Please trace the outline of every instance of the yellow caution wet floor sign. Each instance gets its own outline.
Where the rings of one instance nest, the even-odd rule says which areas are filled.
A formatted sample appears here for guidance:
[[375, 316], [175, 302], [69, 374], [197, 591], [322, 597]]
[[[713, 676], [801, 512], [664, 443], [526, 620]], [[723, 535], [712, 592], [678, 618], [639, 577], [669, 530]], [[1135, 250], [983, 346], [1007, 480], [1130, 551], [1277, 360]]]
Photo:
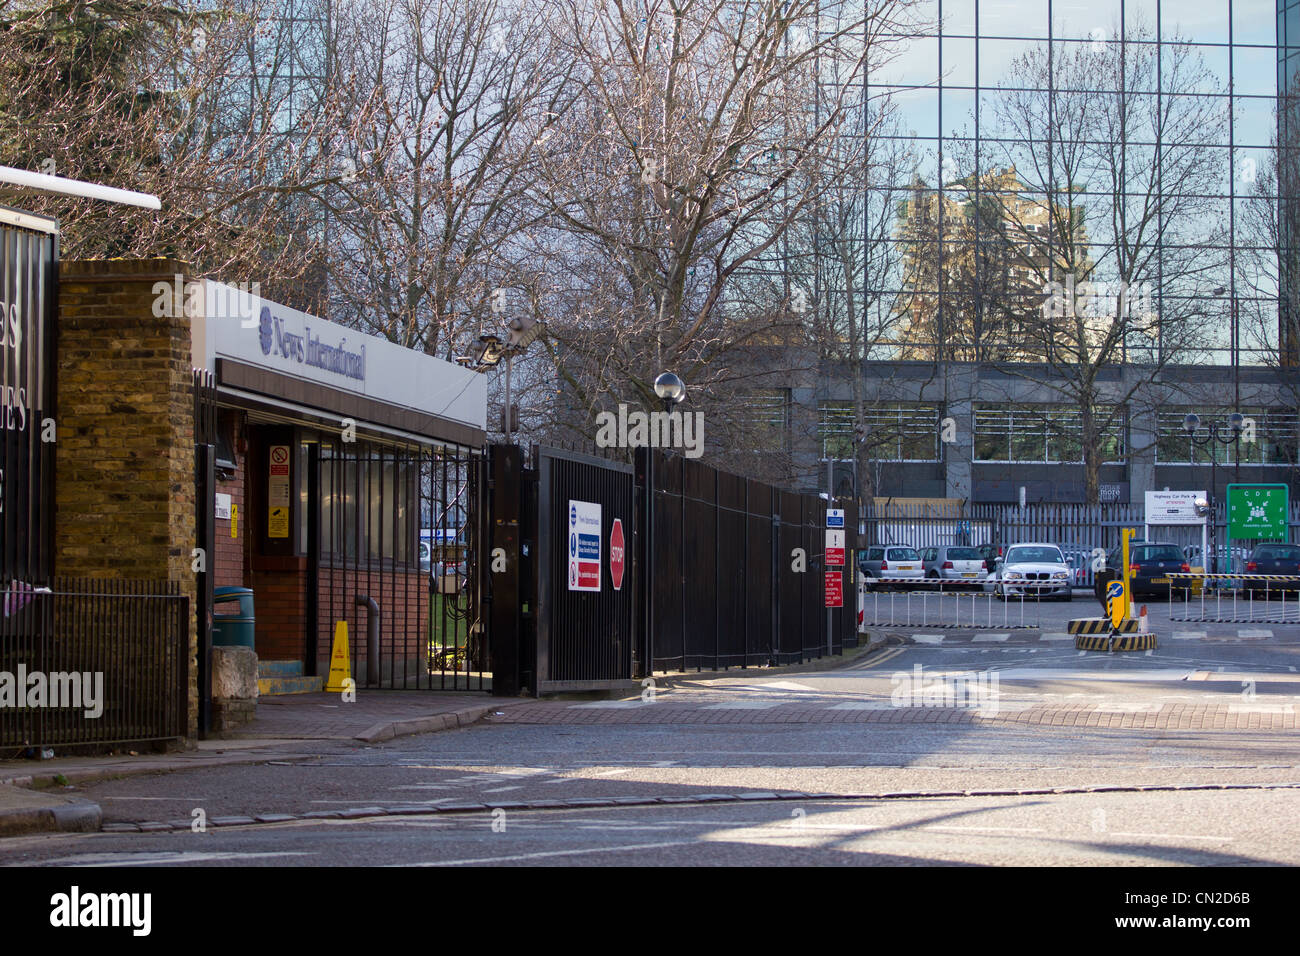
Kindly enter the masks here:
[[340, 619], [336, 624], [336, 628], [331, 657], [329, 674], [325, 685], [324, 690], [331, 693], [342, 692], [349, 689], [352, 685], [350, 671], [350, 656], [346, 621]]

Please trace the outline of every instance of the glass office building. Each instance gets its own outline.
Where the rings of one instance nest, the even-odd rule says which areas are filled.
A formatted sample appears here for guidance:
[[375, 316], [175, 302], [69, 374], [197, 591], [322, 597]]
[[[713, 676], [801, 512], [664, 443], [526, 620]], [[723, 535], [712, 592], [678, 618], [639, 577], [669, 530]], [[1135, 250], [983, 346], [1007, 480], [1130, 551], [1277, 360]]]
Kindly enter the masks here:
[[[919, 5], [913, 29], [896, 35], [898, 53], [869, 73], [864, 109], [870, 185], [862, 194], [862, 244], [863, 270], [855, 288], [828, 287], [819, 263], [805, 275], [833, 328], [845, 296], [858, 298], [863, 366], [830, 366], [790, 398], [818, 423], [809, 458], [834, 457], [847, 434], [848, 375], [861, 375], [867, 402], [888, 405], [905, 434], [885, 434], [880, 447], [926, 448], [904, 459], [882, 451], [876, 492], [1007, 501], [1028, 483], [1030, 500], [1082, 501], [1083, 434], [1100, 449], [1102, 500], [1141, 501], [1141, 490], [1199, 482], [1207, 458], [1178, 433], [1185, 409], [1211, 419], [1242, 408], [1263, 424], [1265, 440], [1220, 453], [1241, 480], [1292, 480], [1297, 462], [1296, 311], [1288, 307], [1293, 241], [1293, 140], [1300, 124], [1289, 96], [1300, 61], [1300, 3], [1281, 0], [930, 0]], [[936, 442], [933, 423], [956, 420], [957, 442]], [[835, 240], [818, 229], [817, 245]]]
[[[900, 38], [901, 54], [870, 76], [869, 96], [891, 102], [895, 119], [879, 134], [898, 140], [908, 159], [907, 173], [888, 183], [895, 196], [890, 281], [862, 292], [877, 315], [881, 357], [1009, 358], [1025, 352], [1020, 314], [1041, 294], [1041, 285], [1087, 275], [1110, 302], [1094, 303], [1099, 318], [1104, 306], [1118, 307], [1117, 282], [1126, 281], [1150, 319], [1134, 323], [1154, 341], [1125, 341], [1124, 360], [1148, 359], [1153, 348], [1162, 361], [1265, 364], [1277, 353], [1277, 248], [1256, 210], [1271, 167], [1277, 104], [1285, 18], [1269, 0], [1200, 0], [1194, 3], [1151, 0], [932, 0], [919, 10], [918, 36]], [[1186, 328], [1196, 340], [1159, 341], [1161, 326]], [[1013, 273], [1009, 291], [992, 285], [1007, 272]]]

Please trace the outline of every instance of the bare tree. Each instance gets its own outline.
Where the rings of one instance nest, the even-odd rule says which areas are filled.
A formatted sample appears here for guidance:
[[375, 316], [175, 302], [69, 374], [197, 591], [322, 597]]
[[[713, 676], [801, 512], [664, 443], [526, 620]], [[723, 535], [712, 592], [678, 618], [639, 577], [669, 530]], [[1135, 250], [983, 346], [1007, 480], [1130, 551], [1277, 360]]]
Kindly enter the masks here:
[[[671, 368], [690, 383], [692, 400], [722, 418], [738, 393], [734, 387], [765, 360], [808, 343], [803, 313], [793, 309], [785, 269], [777, 264], [788, 232], [822, 202], [842, 171], [863, 159], [861, 150], [844, 149], [853, 87], [887, 47], [881, 35], [897, 28], [909, 4], [896, 0], [874, 0], [865, 5], [822, 0], [564, 0], [564, 34], [580, 67], [581, 97], [547, 144], [537, 202], [556, 218], [537, 251], [550, 260], [551, 289], [545, 300], [557, 362], [577, 428], [589, 427], [593, 412], [612, 396], [654, 407], [650, 384], [658, 372]], [[837, 63], [839, 83], [819, 100], [818, 69]]]
[[258, 281], [262, 292], [308, 309], [317, 305], [323, 238], [318, 197], [341, 174], [332, 144], [371, 122], [368, 92], [332, 83], [324, 70], [295, 87], [288, 77], [301, 67], [302, 38], [284, 32], [302, 27], [277, 18], [272, 0], [227, 0], [181, 9], [133, 0], [69, 3], [0, 3], [0, 143], [5, 163], [157, 194], [163, 205], [160, 213], [117, 208], [110, 217], [95, 203], [63, 197], [24, 197], [23, 207], [59, 217], [66, 257], [171, 256], [192, 262], [201, 273], [231, 280]]
[[[1024, 317], [1014, 344], [1024, 357], [1007, 368], [1020, 378], [1062, 395], [1077, 412], [1078, 433], [1058, 436], [1083, 460], [1086, 501], [1097, 503], [1108, 439], [1125, 429], [1125, 416], [1136, 394], [1171, 361], [1188, 360], [1203, 346], [1210, 319], [1206, 302], [1225, 269], [1224, 230], [1211, 199], [1224, 168], [1216, 150], [1207, 147], [1205, 131], [1221, 121], [1213, 80], [1192, 45], [1167, 39], [1157, 47], [1147, 26], [1130, 24], [1113, 41], [1031, 49], [1012, 65], [994, 109], [995, 134], [982, 139], [981, 155], [968, 156], [976, 222], [1021, 253], [1011, 267], [1023, 271], [1022, 284], [1010, 292], [1019, 299], [1026, 281], [1042, 291], [1041, 308], [1025, 311], [1014, 301], [1008, 311]], [[1105, 382], [1104, 370], [1125, 362], [1133, 372], [1119, 386]]]
[[378, 117], [348, 145], [352, 175], [332, 193], [332, 307], [341, 319], [410, 347], [451, 359], [471, 351], [480, 332], [500, 331], [509, 315], [529, 310], [537, 292], [537, 266], [523, 254], [522, 236], [539, 225], [538, 210], [524, 200], [535, 183], [538, 145], [568, 107], [570, 65], [545, 24], [545, 3], [486, 0], [354, 0], [340, 6], [336, 41], [339, 71], [362, 86], [375, 89], [382, 104]]

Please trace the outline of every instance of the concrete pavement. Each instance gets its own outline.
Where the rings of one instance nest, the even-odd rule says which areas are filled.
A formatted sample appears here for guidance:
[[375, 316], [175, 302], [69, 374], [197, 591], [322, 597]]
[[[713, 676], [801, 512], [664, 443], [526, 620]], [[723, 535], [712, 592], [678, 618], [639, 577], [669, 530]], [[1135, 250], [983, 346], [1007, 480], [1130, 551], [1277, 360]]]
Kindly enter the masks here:
[[[27, 832], [99, 830], [102, 813], [98, 804], [64, 794], [61, 788], [129, 776], [252, 764], [310, 760], [320, 755], [317, 743], [375, 744], [404, 736], [464, 728], [502, 714], [505, 707], [516, 713], [540, 702], [527, 699], [492, 697], [466, 692], [359, 691], [355, 702], [344, 703], [338, 694], [302, 694], [260, 698], [255, 722], [221, 737], [200, 742], [195, 750], [156, 754], [133, 751], [105, 756], [63, 757], [37, 762], [30, 760], [0, 760], [0, 836]], [[850, 665], [884, 643], [883, 636], [837, 659], [774, 668], [671, 674], [655, 678], [661, 687], [743, 673], [767, 676]]]

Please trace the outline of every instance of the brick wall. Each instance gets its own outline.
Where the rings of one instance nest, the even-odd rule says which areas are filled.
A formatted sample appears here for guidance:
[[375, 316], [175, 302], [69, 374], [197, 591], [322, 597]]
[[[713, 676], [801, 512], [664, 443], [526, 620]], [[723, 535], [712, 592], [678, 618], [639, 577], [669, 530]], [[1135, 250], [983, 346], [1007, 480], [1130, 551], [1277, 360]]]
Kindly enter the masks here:
[[[195, 541], [195, 503], [191, 328], [175, 285], [176, 276], [188, 279], [188, 266], [175, 260], [64, 261], [60, 268], [57, 368], [55, 571], [60, 575], [115, 579], [161, 579], [178, 582], [193, 604], [197, 592], [191, 557]], [[197, 737], [197, 637], [191, 615], [189, 639], [189, 738]], [[155, 282], [167, 287], [160, 300]]]
[[368, 594], [380, 605], [380, 640], [382, 679], [387, 680], [395, 673], [399, 675], [427, 666], [428, 647], [427, 628], [429, 596], [427, 571], [371, 571], [322, 568], [320, 576], [318, 643], [318, 666], [321, 675], [327, 675], [336, 621], [347, 620], [350, 649], [357, 664], [354, 676], [360, 685], [365, 683], [368, 647], [367, 630], [368, 612], [366, 607], [354, 604], [356, 594]]

